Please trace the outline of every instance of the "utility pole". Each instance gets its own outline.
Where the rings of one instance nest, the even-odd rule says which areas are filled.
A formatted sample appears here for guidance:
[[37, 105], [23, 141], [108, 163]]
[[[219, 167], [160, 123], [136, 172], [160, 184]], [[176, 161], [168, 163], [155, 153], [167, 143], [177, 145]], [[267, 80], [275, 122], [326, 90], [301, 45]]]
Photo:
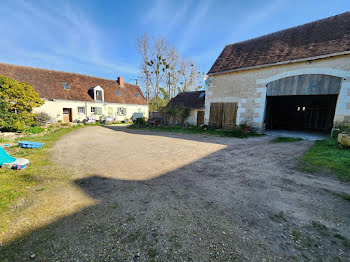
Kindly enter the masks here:
[[138, 85], [138, 79], [134, 78], [136, 79], [129, 79], [131, 80], [135, 80], [135, 84]]
[[171, 92], [171, 85], [170, 76], [170, 72], [168, 72], [168, 89], [169, 101], [172, 97], [172, 96], [170, 92]]

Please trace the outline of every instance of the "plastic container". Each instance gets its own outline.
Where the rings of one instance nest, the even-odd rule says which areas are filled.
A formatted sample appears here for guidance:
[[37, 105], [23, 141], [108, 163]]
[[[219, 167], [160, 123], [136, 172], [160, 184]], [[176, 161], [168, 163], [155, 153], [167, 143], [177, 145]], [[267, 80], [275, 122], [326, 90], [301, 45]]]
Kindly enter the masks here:
[[18, 144], [20, 147], [25, 148], [40, 148], [45, 144], [43, 143], [37, 142], [27, 141], [19, 141]]

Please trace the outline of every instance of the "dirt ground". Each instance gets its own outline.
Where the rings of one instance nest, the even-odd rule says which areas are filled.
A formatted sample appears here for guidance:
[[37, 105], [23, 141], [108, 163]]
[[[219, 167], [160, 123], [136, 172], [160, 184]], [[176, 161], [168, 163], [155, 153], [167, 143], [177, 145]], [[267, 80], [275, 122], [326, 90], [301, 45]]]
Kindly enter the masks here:
[[301, 156], [313, 142], [307, 141], [275, 144], [269, 143], [270, 137], [240, 139], [190, 134], [181, 134], [127, 129], [123, 127], [89, 127], [77, 130], [58, 141], [52, 150], [52, 157], [58, 164], [74, 173], [71, 183], [77, 190], [63, 190], [67, 206], [76, 200], [73, 194], [83, 194], [90, 202], [75, 212], [63, 215], [48, 223], [0, 248], [0, 261], [214, 261], [350, 261], [350, 202], [339, 197], [337, 193], [350, 193], [350, 183], [343, 183], [331, 176], [305, 173], [297, 169]]

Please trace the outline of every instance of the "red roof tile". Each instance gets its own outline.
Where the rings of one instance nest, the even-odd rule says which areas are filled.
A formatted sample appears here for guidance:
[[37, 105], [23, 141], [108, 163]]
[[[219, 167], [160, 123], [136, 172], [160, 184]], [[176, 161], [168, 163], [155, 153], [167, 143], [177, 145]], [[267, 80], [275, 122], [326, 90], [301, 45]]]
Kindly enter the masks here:
[[322, 56], [345, 52], [350, 52], [350, 11], [342, 14], [331, 17], [277, 32], [249, 40], [229, 45], [226, 46], [207, 74], [213, 74], [234, 71], [252, 67], [274, 64], [283, 62]]
[[170, 100], [167, 106], [171, 106], [182, 105], [188, 108], [193, 109], [200, 109], [204, 108], [205, 98], [205, 91], [192, 91], [188, 92], [182, 92]]
[[[41, 98], [52, 99], [59, 99], [79, 101], [95, 101], [89, 94], [88, 91], [91, 87], [100, 86], [104, 91], [104, 98], [105, 102], [115, 103], [136, 104], [146, 105], [147, 103], [138, 85], [126, 83], [124, 87], [119, 86], [115, 79], [113, 80], [90, 76], [74, 73], [58, 71], [22, 66], [0, 63], [0, 74], [16, 80], [20, 82], [28, 82], [40, 96]], [[63, 88], [62, 83], [63, 82], [67, 83], [70, 87], [68, 90]], [[119, 96], [116, 92], [119, 91]]]

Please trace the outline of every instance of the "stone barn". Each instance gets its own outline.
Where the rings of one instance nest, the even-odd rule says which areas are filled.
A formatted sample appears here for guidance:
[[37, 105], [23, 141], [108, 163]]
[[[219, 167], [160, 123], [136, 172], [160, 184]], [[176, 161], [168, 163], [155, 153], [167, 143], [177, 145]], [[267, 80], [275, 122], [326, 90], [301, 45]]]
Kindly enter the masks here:
[[243, 122], [262, 132], [266, 129], [307, 130], [313, 131], [330, 132], [336, 122], [343, 123], [350, 122], [350, 12], [342, 14], [241, 42], [225, 46], [223, 50], [208, 73], [205, 107], [205, 123], [221, 128], [235, 126]]

